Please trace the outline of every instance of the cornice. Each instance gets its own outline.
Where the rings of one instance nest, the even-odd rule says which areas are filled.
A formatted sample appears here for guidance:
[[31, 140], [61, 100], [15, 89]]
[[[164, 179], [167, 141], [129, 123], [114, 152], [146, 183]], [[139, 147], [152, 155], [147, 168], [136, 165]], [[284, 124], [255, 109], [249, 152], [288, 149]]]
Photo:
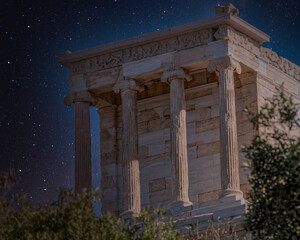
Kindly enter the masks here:
[[[268, 41], [269, 37], [260, 31], [236, 16], [228, 14], [222, 14], [213, 18], [200, 21], [168, 29], [154, 33], [144, 35], [134, 38], [94, 48], [92, 50], [84, 50], [73, 53], [69, 51], [57, 58], [62, 64], [66, 63], [70, 68], [71, 74], [83, 74], [118, 67], [125, 63], [132, 62], [163, 54], [182, 50], [208, 44], [220, 40], [227, 40], [236, 45], [245, 49], [264, 61], [290, 76], [300, 81], [300, 67], [284, 58], [279, 56], [270, 49], [262, 47], [260, 40]], [[97, 53], [98, 55], [89, 54], [89, 51]], [[252, 39], [250, 33], [256, 34]], [[207, 26], [211, 27], [202, 29]], [[218, 23], [220, 25], [214, 26]]]
[[282, 57], [277, 55], [278, 54], [270, 49], [266, 48], [265, 48], [261, 46], [260, 49], [260, 53], [259, 57], [265, 61], [269, 64], [280, 70], [293, 78], [294, 78], [299, 81], [300, 81], [300, 67], [297, 65]]
[[[184, 38], [189, 35], [194, 35], [196, 41], [197, 41], [197, 34], [202, 31], [209, 30], [213, 31], [218, 28], [218, 26], [226, 24], [232, 26], [237, 30], [245, 33], [259, 43], [269, 41], [269, 36], [246, 22], [237, 16], [227, 13], [223, 13], [211, 18], [206, 19], [182, 25], [151, 33], [146, 34], [127, 39], [95, 47], [74, 52], [68, 51], [58, 56], [57, 57], [58, 62], [70, 68], [75, 63], [80, 62], [92, 58], [106, 55], [107, 61], [102, 61], [101, 61], [100, 65], [104, 62], [107, 68], [113, 62], [120, 63], [120, 59], [118, 57], [121, 52], [125, 51], [123, 55], [122, 63], [128, 62], [126, 59], [126, 49], [130, 51], [134, 50], [132, 58], [127, 60], [137, 60], [134, 58], [140, 59], [141, 51], [135, 51], [139, 46], [143, 49], [146, 48], [146, 54], [154, 56], [158, 48], [145, 47], [149, 44], [153, 44], [155, 42], [162, 42], [162, 48], [166, 40], [169, 45], [169, 40], [175, 39], [179, 42], [184, 43], [184, 39], [179, 38]], [[207, 39], [206, 33], [200, 34], [203, 39], [199, 39], [200, 40], [199, 44], [203, 44]], [[179, 46], [174, 50], [179, 50], [188, 47], [183, 44], [183, 46]], [[161, 52], [160, 54], [165, 52]]]
[[150, 43], [142, 44], [137, 46], [131, 47], [121, 50], [111, 52], [106, 54], [93, 57], [87, 59], [72, 63], [70, 66], [71, 73], [75, 73], [88, 72], [111, 68], [119, 66], [125, 63], [131, 62], [167, 53], [181, 50], [207, 44], [208, 43], [214, 41], [214, 35], [215, 30], [211, 28], [206, 29], [166, 39], [159, 41], [154, 41]]
[[300, 68], [299, 66], [280, 56], [275, 52], [270, 49], [262, 47], [259, 43], [250, 38], [246, 35], [236, 30], [230, 26], [226, 25], [221, 25], [218, 29], [214, 34], [214, 37], [218, 40], [228, 39], [232, 43], [245, 49], [253, 54], [257, 57], [264, 60], [264, 61], [278, 69], [288, 75], [300, 81]]

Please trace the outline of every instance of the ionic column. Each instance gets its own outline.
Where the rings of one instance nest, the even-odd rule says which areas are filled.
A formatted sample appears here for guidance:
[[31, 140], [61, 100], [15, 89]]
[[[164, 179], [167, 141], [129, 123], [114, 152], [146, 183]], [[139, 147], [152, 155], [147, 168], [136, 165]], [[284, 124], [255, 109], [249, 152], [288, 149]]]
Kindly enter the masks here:
[[185, 73], [183, 69], [175, 69], [168, 71], [164, 72], [161, 78], [162, 82], [169, 82], [170, 86], [170, 109], [171, 117], [170, 115], [171, 125], [171, 151], [170, 156], [171, 160], [172, 194], [172, 205], [174, 206], [178, 205], [185, 206], [191, 205], [188, 195], [188, 171], [187, 148], [186, 123], [185, 97], [184, 84], [185, 79], [189, 80], [192, 78]]
[[224, 57], [224, 58], [215, 60], [209, 63], [208, 70], [209, 72], [217, 71], [219, 75], [219, 93], [220, 101], [219, 99], [220, 119], [220, 146], [221, 176], [222, 198], [234, 195], [241, 199], [243, 193], [240, 191], [239, 170], [238, 145], [237, 134], [236, 109], [235, 104], [234, 74], [235, 71], [240, 74], [241, 72], [241, 68], [239, 64], [230, 57]]
[[80, 192], [84, 189], [90, 192], [92, 188], [91, 151], [91, 146], [90, 123], [90, 116], [89, 109], [90, 105], [95, 105], [96, 99], [88, 92], [79, 92], [81, 93], [72, 94], [68, 95], [64, 100], [65, 104], [69, 106], [73, 103], [75, 104], [75, 192]]
[[122, 110], [122, 154], [123, 160], [122, 164], [123, 186], [122, 190], [123, 210], [122, 216], [126, 218], [134, 216], [139, 215], [141, 208], [140, 183], [140, 176], [138, 154], [138, 136], [137, 113], [137, 94], [138, 86], [134, 80], [124, 80], [117, 83], [114, 87], [114, 92], [121, 92]]

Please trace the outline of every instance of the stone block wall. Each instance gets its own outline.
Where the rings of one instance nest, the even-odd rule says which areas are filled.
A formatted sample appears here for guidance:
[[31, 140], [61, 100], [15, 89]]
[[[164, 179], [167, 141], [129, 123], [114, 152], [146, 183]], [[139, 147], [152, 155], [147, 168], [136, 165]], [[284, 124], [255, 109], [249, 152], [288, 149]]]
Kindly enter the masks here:
[[[219, 90], [216, 76], [207, 72], [201, 72], [193, 75], [193, 80], [185, 85], [186, 102], [187, 138], [189, 173], [189, 198], [192, 203], [211, 201], [218, 199], [221, 187], [220, 164], [219, 119]], [[137, 104], [138, 112], [139, 154], [141, 191], [141, 202], [143, 207], [149, 204], [155, 207], [163, 203], [166, 207], [171, 199], [171, 176], [170, 153], [170, 98], [169, 93], [163, 93], [169, 87], [159, 82], [154, 82], [144, 93], [140, 94]], [[122, 206], [122, 173], [121, 169], [122, 163], [122, 139], [121, 106], [100, 109], [100, 116], [101, 130], [100, 134], [101, 152], [101, 186], [104, 192], [104, 197], [102, 203], [102, 210], [119, 214]], [[246, 197], [250, 187], [247, 182], [248, 173], [242, 166], [246, 159], [241, 150], [242, 146], [250, 144], [253, 137], [256, 133], [243, 110], [246, 106], [253, 111], [257, 111], [258, 103], [258, 95], [257, 74], [253, 72], [246, 72], [235, 76], [236, 107], [240, 169], [240, 177], [241, 189]], [[151, 87], [159, 90], [163, 94], [155, 95], [155, 91]]]
[[[258, 100], [258, 106], [259, 108], [264, 105], [265, 101], [265, 98], [272, 98], [273, 95], [279, 93], [279, 89], [283, 89], [286, 95], [289, 97], [291, 96], [295, 104], [300, 104], [300, 88], [298, 87], [299, 83], [296, 79], [292, 79], [283, 74], [275, 76], [276, 75], [271, 75], [268, 78], [260, 74], [259, 73], [257, 80], [257, 84], [258, 94], [257, 92]], [[300, 136], [300, 131], [296, 129], [292, 130], [294, 131], [289, 131], [289, 135], [292, 136], [296, 137]], [[259, 130], [261, 134], [262, 133], [267, 129], [265, 129], [261, 127]], [[298, 118], [300, 118], [300, 111], [298, 111]]]
[[102, 205], [102, 212], [108, 211], [118, 216], [120, 209], [120, 181], [121, 177], [120, 173], [121, 165], [119, 160], [118, 162], [119, 154], [117, 143], [120, 138], [118, 128], [118, 121], [117, 110], [116, 106], [111, 106], [113, 107], [108, 107], [98, 110], [100, 117], [100, 147], [101, 169], [101, 183], [100, 185], [103, 192]]
[[[163, 202], [171, 201], [171, 176], [170, 153], [170, 103], [168, 93], [154, 97], [145, 99], [138, 101], [138, 122], [139, 144], [140, 177], [141, 183], [141, 197], [142, 207], [149, 204], [156, 206]], [[154, 82], [153, 87], [157, 88], [156, 84]]]

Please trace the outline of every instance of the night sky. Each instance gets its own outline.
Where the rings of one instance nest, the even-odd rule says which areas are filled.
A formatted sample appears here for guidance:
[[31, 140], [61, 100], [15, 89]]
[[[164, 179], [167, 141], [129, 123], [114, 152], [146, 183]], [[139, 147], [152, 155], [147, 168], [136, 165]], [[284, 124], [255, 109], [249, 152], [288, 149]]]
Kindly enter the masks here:
[[[34, 202], [44, 202], [55, 198], [59, 187], [72, 188], [74, 181], [73, 175], [74, 169], [74, 106], [68, 107], [63, 104], [63, 98], [68, 92], [68, 69], [57, 63], [55, 56], [67, 50], [75, 51], [163, 29], [214, 16], [214, 6], [218, 4], [224, 5], [227, 1], [202, 0], [130, 0], [68, 1], [61, 0], [37, 1], [8, 0], [1, 2], [0, 13], [0, 77], [1, 81], [0, 90], [0, 171], [6, 171], [11, 167], [15, 169], [18, 176], [22, 179], [15, 191], [26, 195]], [[239, 16], [248, 22], [271, 36], [271, 42], [263, 45], [272, 49], [282, 56], [299, 65], [300, 65], [300, 0], [261, 0], [235, 0], [231, 1], [240, 11]], [[93, 186], [100, 186], [99, 120], [95, 109], [91, 108], [92, 155], [93, 161]]]

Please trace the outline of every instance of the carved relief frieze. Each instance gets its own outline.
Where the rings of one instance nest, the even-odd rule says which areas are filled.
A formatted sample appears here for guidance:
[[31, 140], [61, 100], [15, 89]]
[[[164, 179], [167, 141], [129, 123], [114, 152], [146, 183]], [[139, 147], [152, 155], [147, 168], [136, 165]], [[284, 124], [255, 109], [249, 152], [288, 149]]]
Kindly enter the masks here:
[[144, 54], [143, 48], [141, 46], [137, 46], [139, 47], [131, 48], [127, 49], [123, 51], [123, 56], [124, 62], [129, 62], [130, 60], [133, 61], [139, 60], [143, 58]]
[[227, 25], [221, 25], [215, 33], [214, 36], [217, 40], [226, 39], [239, 46], [240, 46], [254, 54], [257, 57], [264, 59], [268, 64], [272, 65], [280, 70], [285, 73], [298, 80], [300, 80], [300, 67], [295, 64], [280, 56], [276, 53], [270, 49], [262, 47], [259, 43], [255, 41], [246, 35], [239, 32], [235, 30], [231, 27]]
[[115, 67], [127, 62], [136, 61], [145, 58], [155, 56], [169, 52], [176, 51], [186, 48], [195, 47], [200, 45], [205, 44], [214, 40], [213, 33], [214, 35], [214, 29], [207, 29], [200, 31], [191, 33], [176, 37], [174, 37], [164, 40], [146, 44], [118, 51], [112, 53], [94, 57], [93, 58], [72, 63], [71, 70], [72, 73], [83, 73]]
[[211, 29], [208, 29], [203, 31], [202, 30], [201, 35], [199, 31], [198, 34], [196, 34], [196, 36], [198, 40], [201, 44], [206, 44], [214, 40], [214, 36], [215, 30]]
[[114, 52], [116, 53], [109, 54], [99, 57], [96, 58], [96, 64], [95, 69], [100, 68], [100, 69], [104, 69], [112, 67], [117, 66], [123, 63], [122, 52]]
[[191, 34], [179, 36], [179, 43], [180, 43], [178, 51], [179, 50], [186, 48], [194, 47], [199, 45], [206, 44], [214, 40], [213, 33], [214, 33], [213, 29], [208, 29], [203, 31], [202, 31]]
[[159, 42], [155, 44], [149, 44], [144, 46], [143, 48], [144, 52], [144, 56], [147, 57], [155, 56], [161, 53], [162, 52], [162, 48], [160, 43]]
[[82, 73], [86, 73], [116, 67], [128, 62], [140, 60], [149, 57], [151, 57], [166, 53], [194, 47], [208, 43], [217, 40], [222, 40], [226, 39], [234, 44], [243, 48], [250, 52], [254, 57], [258, 57], [264, 59], [268, 63], [274, 66], [290, 76], [300, 80], [300, 68], [286, 59], [279, 56], [271, 50], [260, 46], [259, 42], [242, 33], [237, 31], [228, 25], [220, 25], [216, 31], [212, 28], [173, 37], [163, 40], [145, 44], [103, 55], [98, 56], [88, 59], [72, 63], [71, 68], [71, 74]]
[[175, 37], [168, 39], [161, 42], [162, 48], [162, 53], [165, 53], [174, 51], [179, 50], [179, 41], [178, 37]]
[[239, 32], [235, 30], [231, 27], [227, 25], [221, 25], [215, 33], [214, 36], [217, 40], [227, 39], [231, 41], [233, 43], [244, 48], [249, 51], [255, 54], [259, 54], [259, 50], [260, 44], [254, 40], [250, 38], [246, 35]]
[[270, 49], [262, 47], [260, 47], [260, 57], [262, 58], [268, 63], [279, 69], [290, 76], [298, 80], [300, 80], [300, 67], [293, 63], [282, 57], [277, 55], [275, 52]]

